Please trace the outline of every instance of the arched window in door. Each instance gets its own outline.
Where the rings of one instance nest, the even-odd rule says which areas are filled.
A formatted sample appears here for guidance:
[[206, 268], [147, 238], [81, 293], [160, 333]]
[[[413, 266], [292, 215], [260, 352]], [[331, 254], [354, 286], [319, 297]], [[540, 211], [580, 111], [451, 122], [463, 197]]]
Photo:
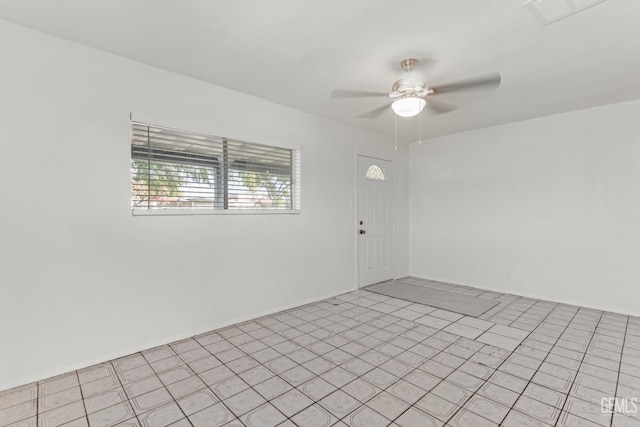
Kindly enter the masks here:
[[381, 167], [380, 167], [376, 165], [371, 165], [368, 169], [366, 173], [366, 179], [379, 180], [383, 181], [387, 179], [386, 178], [385, 174]]

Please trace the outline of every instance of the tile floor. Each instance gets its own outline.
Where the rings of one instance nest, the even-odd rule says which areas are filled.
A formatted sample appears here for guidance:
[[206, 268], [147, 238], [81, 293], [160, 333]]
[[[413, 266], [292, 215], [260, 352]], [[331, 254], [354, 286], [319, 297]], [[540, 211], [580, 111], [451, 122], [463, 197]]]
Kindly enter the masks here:
[[[501, 303], [478, 319], [365, 291], [357, 291], [226, 328], [0, 393], [0, 426], [222, 426], [418, 426], [422, 427], [461, 426], [595, 426], [640, 427], [640, 417], [635, 399], [640, 398], [640, 318], [413, 278], [404, 278], [409, 282], [497, 300]], [[603, 412], [602, 399], [611, 405]]]

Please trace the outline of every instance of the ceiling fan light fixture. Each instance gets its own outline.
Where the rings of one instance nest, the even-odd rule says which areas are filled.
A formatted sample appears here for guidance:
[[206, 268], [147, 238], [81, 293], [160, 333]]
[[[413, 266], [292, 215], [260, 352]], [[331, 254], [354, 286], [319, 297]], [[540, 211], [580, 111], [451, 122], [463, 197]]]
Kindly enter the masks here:
[[405, 117], [412, 117], [418, 115], [422, 111], [426, 104], [426, 101], [422, 98], [414, 96], [400, 98], [394, 101], [391, 106], [393, 110], [398, 116]]

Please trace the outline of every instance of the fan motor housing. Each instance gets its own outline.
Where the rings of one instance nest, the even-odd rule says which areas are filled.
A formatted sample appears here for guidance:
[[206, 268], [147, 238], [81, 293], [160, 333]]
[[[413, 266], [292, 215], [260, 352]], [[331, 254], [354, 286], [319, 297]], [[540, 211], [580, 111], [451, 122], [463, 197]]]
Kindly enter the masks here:
[[406, 93], [416, 93], [425, 91], [426, 82], [419, 78], [411, 78], [408, 76], [395, 82], [392, 88], [393, 91], [403, 94]]
[[409, 96], [424, 96], [432, 92], [426, 87], [426, 83], [423, 77], [418, 73], [414, 71], [415, 68], [418, 63], [418, 60], [413, 58], [409, 58], [402, 61], [401, 64], [402, 69], [406, 72], [406, 75], [401, 79], [395, 82], [392, 87], [392, 93], [396, 94], [400, 97]]

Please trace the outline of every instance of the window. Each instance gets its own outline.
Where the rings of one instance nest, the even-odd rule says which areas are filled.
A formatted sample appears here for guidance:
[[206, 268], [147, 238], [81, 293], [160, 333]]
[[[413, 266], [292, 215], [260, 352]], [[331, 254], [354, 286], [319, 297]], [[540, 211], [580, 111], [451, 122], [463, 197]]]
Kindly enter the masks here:
[[147, 124], [131, 122], [131, 166], [132, 208], [134, 213], [205, 213], [209, 211], [294, 211], [299, 208], [297, 176], [298, 151], [290, 149], [232, 140], [225, 138], [178, 130]]
[[368, 169], [366, 173], [366, 178], [368, 179], [385, 181], [386, 179], [384, 172], [381, 167], [380, 167], [376, 165], [371, 165]]

